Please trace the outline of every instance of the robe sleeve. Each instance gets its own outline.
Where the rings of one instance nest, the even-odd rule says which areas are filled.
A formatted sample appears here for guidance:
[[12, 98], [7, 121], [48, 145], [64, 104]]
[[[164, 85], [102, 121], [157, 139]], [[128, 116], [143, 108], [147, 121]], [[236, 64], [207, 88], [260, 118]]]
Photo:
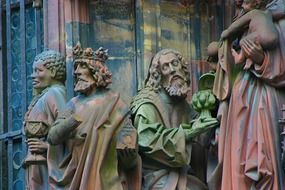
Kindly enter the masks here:
[[50, 144], [55, 145], [60, 144], [70, 137], [70, 133], [81, 123], [77, 120], [72, 115], [71, 117], [64, 119], [58, 119], [50, 130], [47, 139]]
[[160, 115], [156, 108], [151, 104], [143, 104], [138, 110], [135, 116], [134, 124], [137, 129], [138, 133], [138, 141], [140, 152], [149, 158], [157, 161], [166, 165], [170, 167], [181, 167], [189, 164], [190, 160], [191, 152], [191, 146], [186, 144], [186, 139], [184, 131], [181, 126], [177, 126], [177, 128], [167, 128], [162, 124]]
[[45, 110], [48, 115], [48, 122], [51, 126], [53, 124], [57, 117], [59, 112], [63, 111], [65, 107], [66, 101], [66, 99], [64, 89], [55, 88], [51, 88], [47, 93], [45, 103]]
[[253, 68], [252, 66], [251, 72], [257, 77], [261, 79], [270, 85], [275, 87], [278, 88], [284, 88], [285, 86], [285, 34], [284, 36], [285, 28], [285, 19], [283, 19], [276, 23], [275, 24], [279, 36], [279, 45], [273, 50], [269, 50], [264, 53], [265, 57], [263, 63], [260, 65], [256, 64], [255, 63]]
[[48, 143], [54, 145], [60, 144], [70, 137], [75, 128], [81, 123], [77, 117], [73, 115], [72, 105], [73, 105], [71, 101], [67, 104], [66, 108], [67, 106], [66, 110], [60, 113], [57, 119], [49, 131], [47, 139]]

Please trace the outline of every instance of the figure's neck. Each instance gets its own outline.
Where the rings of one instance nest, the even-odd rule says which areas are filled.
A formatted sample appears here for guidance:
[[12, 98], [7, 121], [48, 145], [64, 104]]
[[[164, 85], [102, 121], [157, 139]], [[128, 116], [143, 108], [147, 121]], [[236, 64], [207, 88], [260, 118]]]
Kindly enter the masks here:
[[60, 82], [53, 82], [55, 83], [51, 83], [48, 87], [41, 89], [35, 89], [34, 87], [33, 92], [33, 96], [40, 95], [41, 94], [45, 94], [43, 93], [47, 92], [48, 88], [50, 88], [54, 86], [65, 86]]
[[47, 87], [42, 89], [33, 89], [33, 97], [36, 96], [44, 94], [46, 91], [47, 93], [47, 91], [50, 86]]
[[89, 90], [84, 93], [85, 96], [91, 96], [95, 94], [98, 90], [98, 89], [94, 84], [94, 86], [89, 89]]
[[63, 85], [63, 83], [59, 81], [52, 81], [50, 87], [52, 86], [59, 85]]

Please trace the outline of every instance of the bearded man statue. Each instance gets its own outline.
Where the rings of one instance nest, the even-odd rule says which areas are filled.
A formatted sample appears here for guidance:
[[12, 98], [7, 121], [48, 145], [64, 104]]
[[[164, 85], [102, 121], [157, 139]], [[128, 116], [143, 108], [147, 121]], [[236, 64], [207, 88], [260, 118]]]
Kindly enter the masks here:
[[[140, 181], [139, 172], [136, 168], [136, 150], [125, 147], [122, 160], [121, 154], [117, 151], [118, 137], [123, 127], [131, 125], [128, 118], [129, 109], [121, 99], [119, 94], [107, 88], [111, 81], [112, 76], [105, 63], [108, 57], [107, 50], [100, 48], [95, 52], [90, 48], [83, 49], [78, 45], [72, 50], [75, 57], [74, 66], [75, 86], [74, 90], [79, 94], [67, 103], [66, 110], [62, 112], [49, 132], [48, 137], [48, 142], [53, 146], [58, 145], [62, 145], [62, 151], [53, 153], [49, 158], [50, 189], [89, 190], [135, 190], [140, 188]], [[129, 179], [126, 170], [132, 170], [132, 179]]]
[[[206, 178], [206, 166], [205, 151], [199, 141], [195, 141], [195, 136], [191, 127], [191, 122], [197, 115], [187, 102], [186, 97], [189, 90], [190, 80], [190, 76], [187, 68], [187, 64], [180, 53], [171, 49], [164, 49], [157, 53], [152, 59], [147, 78], [145, 83], [145, 87], [133, 99], [131, 106], [133, 124], [138, 132], [138, 138], [139, 152], [143, 160], [142, 165], [143, 177], [142, 190], [155, 190], [159, 189], [168, 190], [203, 189], [207, 189], [205, 184]], [[204, 121], [200, 121], [199, 128], [204, 129], [210, 126], [217, 124], [217, 120], [213, 118]]]

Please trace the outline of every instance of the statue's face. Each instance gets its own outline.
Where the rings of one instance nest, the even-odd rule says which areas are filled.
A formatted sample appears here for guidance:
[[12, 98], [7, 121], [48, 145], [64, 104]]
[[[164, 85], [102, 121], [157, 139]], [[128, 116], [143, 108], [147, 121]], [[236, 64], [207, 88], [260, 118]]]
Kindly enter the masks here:
[[243, 0], [235, 0], [235, 4], [237, 7], [241, 7], [242, 6]]
[[259, 8], [258, 7], [258, 2], [255, 0], [251, 0], [247, 1], [244, 1], [242, 5], [242, 9], [243, 8], [245, 12], [251, 11], [251, 10]]
[[39, 90], [43, 90], [52, 84], [52, 72], [48, 69], [45, 67], [43, 62], [34, 62], [33, 65], [33, 72], [31, 76], [32, 78], [32, 84], [34, 89]]
[[76, 82], [74, 91], [79, 92], [85, 94], [89, 94], [94, 88], [95, 90], [95, 85], [96, 83], [91, 71], [90, 70], [87, 65], [87, 63], [81, 62], [79, 64], [78, 62], [75, 68], [74, 74]]
[[177, 56], [173, 53], [170, 53], [163, 55], [159, 58], [161, 74], [162, 74], [161, 81], [163, 88], [167, 91], [170, 96], [178, 96], [178, 97], [182, 96], [186, 96], [188, 89], [187, 78], [182, 66], [181, 60], [179, 60]]

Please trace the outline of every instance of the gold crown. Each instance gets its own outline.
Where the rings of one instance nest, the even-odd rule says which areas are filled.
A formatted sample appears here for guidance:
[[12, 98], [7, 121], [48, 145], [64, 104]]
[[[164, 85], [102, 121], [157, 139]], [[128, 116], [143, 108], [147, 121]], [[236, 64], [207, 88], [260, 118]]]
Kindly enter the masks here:
[[108, 49], [103, 49], [105, 48], [101, 47], [94, 52], [91, 47], [84, 49], [82, 49], [80, 44], [78, 43], [73, 49], [73, 54], [75, 58], [75, 61], [79, 59], [82, 60], [82, 59], [93, 60], [97, 60], [103, 62], [105, 62], [108, 58]]

